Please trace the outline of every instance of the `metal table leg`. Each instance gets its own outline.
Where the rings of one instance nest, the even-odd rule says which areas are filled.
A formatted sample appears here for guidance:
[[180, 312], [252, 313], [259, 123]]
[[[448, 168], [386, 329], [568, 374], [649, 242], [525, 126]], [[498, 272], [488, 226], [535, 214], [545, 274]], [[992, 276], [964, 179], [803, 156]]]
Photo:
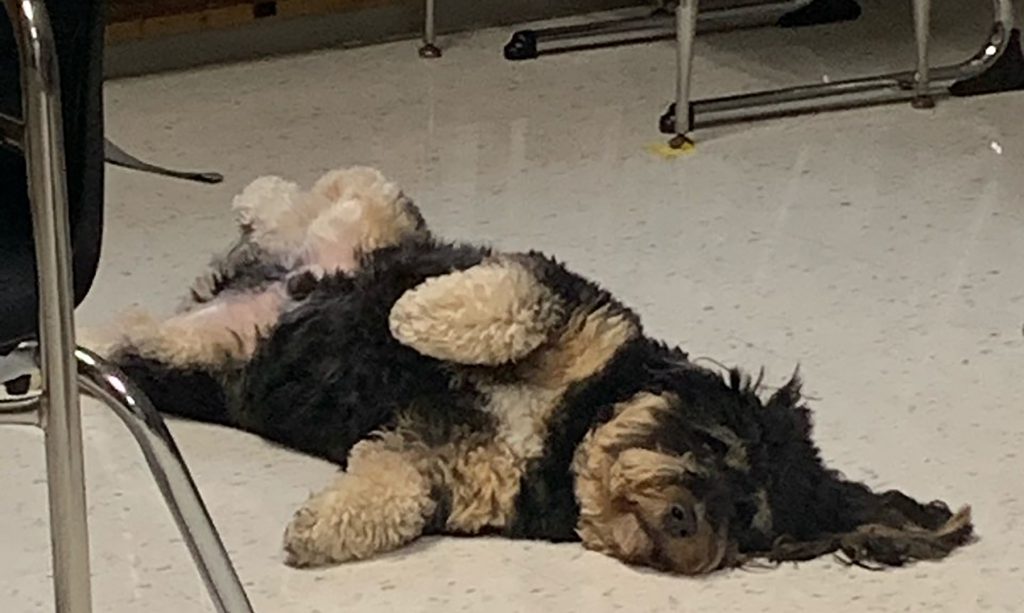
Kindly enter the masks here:
[[[959, 63], [925, 70], [926, 78], [918, 79], [920, 65], [927, 63], [927, 28], [920, 28], [918, 69], [827, 83], [812, 84], [754, 93], [691, 101], [689, 125], [691, 129], [729, 123], [912, 100], [921, 96], [956, 95], [972, 95], [1024, 88], [1024, 55], [1021, 50], [1019, 30], [1015, 30], [1012, 0], [992, 0], [995, 18], [989, 37], [975, 55]], [[672, 104], [660, 119], [660, 127], [663, 133], [677, 134], [676, 104]], [[918, 10], [914, 14], [926, 15], [927, 11]], [[680, 52], [680, 59], [690, 61]], [[916, 20], [925, 25], [926, 20]]]
[[[662, 6], [645, 15], [603, 20], [569, 26], [515, 31], [504, 49], [505, 58], [510, 60], [533, 59], [543, 55], [669, 40], [676, 35], [671, 11]], [[736, 6], [707, 10], [700, 15], [697, 25], [700, 33], [724, 31], [775, 25], [785, 28], [829, 24], [856, 18], [860, 15], [860, 6], [853, 0], [763, 0], [759, 2], [746, 2]]]
[[929, 49], [931, 0], [913, 0], [914, 25], [916, 45], [917, 60], [915, 78], [915, 95], [912, 101], [913, 108], [928, 109], [935, 107], [935, 101], [930, 91]]
[[[675, 35], [672, 13], [662, 8], [644, 16], [538, 29], [528, 29], [515, 31], [503, 51], [505, 58], [512, 61], [534, 59], [540, 56], [673, 39]], [[735, 7], [709, 10], [700, 15], [698, 24], [700, 32], [713, 32], [778, 24], [785, 16], [809, 5], [812, 0], [776, 0], [768, 2], [751, 3]]]
[[677, 66], [676, 94], [674, 130], [676, 135], [670, 142], [670, 146], [674, 148], [681, 148], [690, 142], [689, 135], [693, 127], [693, 120], [691, 104], [691, 90], [693, 55], [693, 46], [696, 35], [696, 30], [698, 7], [699, 0], [679, 0], [676, 8]]
[[425, 10], [423, 37], [423, 43], [419, 50], [420, 57], [425, 58], [441, 58], [442, 52], [436, 43], [435, 16], [435, 0], [425, 0], [424, 10]]

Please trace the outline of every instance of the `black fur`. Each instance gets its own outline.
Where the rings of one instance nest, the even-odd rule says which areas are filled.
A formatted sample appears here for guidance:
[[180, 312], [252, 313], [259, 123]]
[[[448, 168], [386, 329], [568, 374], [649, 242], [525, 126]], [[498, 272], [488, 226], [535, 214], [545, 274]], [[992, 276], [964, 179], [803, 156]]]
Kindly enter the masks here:
[[228, 410], [227, 394], [220, 378], [207, 371], [192, 369], [169, 368], [165, 364], [125, 351], [115, 357], [119, 367], [132, 381], [142, 389], [157, 408], [162, 412], [198, 421], [231, 426], [236, 425]]
[[[712, 520], [728, 527], [742, 554], [794, 560], [840, 549], [855, 559], [871, 559], [891, 564], [948, 551], [968, 538], [969, 528], [941, 538], [914, 538], [864, 532], [864, 526], [877, 525], [899, 531], [910, 525], [935, 532], [953, 517], [943, 503], [923, 505], [898, 492], [877, 493], [826, 468], [812, 439], [811, 412], [802, 404], [797, 377], [764, 402], [758, 394], [758, 384], [734, 369], [725, 376], [688, 361], [685, 353], [642, 336], [622, 347], [600, 374], [571, 386], [548, 426], [543, 456], [530, 460], [520, 484], [513, 520], [501, 532], [509, 537], [575, 541], [578, 515], [571, 465], [577, 447], [587, 432], [611, 419], [614, 405], [645, 391], [679, 399], [641, 446], [677, 454], [693, 453], [704, 474], [686, 485], [703, 501]], [[118, 361], [165, 412], [245, 429], [287, 447], [345, 465], [351, 446], [376, 430], [394, 425], [398, 414], [413, 422], [427, 445], [447, 442], [459, 431], [489, 436], [494, 425], [479, 391], [467, 380], [468, 370], [424, 356], [394, 340], [387, 326], [390, 309], [403, 293], [431, 277], [470, 268], [489, 255], [488, 249], [418, 239], [364, 256], [358, 273], [319, 280], [305, 277], [290, 288], [300, 305], [286, 312], [246, 365], [226, 364], [215, 372], [176, 370], [125, 352]], [[518, 255], [540, 281], [572, 308], [590, 312], [602, 307], [639, 325], [638, 319], [607, 292], [541, 254]], [[240, 266], [236, 279], [244, 289], [266, 272]], [[440, 513], [431, 520], [430, 530], [442, 527], [448, 493], [436, 491]], [[493, 379], [516, 376], [512, 365], [489, 370]], [[771, 521], [764, 522], [766, 500]]]
[[631, 342], [621, 349], [601, 373], [595, 377], [572, 386], [550, 425], [543, 456], [530, 461], [522, 479], [513, 522], [506, 530], [506, 536], [514, 538], [541, 538], [553, 541], [575, 541], [579, 506], [574, 493], [574, 480], [571, 469], [574, 453], [587, 432], [611, 419], [614, 405], [627, 400], [645, 388], [653, 371], [670, 367], [677, 362], [686, 362], [687, 356], [682, 351], [642, 338]]
[[283, 263], [277, 261], [245, 234], [239, 240], [229, 251], [212, 262], [210, 276], [211, 286], [205, 289], [210, 295], [199, 294], [194, 287], [189, 294], [194, 303], [208, 302], [225, 291], [240, 292], [254, 291], [286, 278], [289, 271]]

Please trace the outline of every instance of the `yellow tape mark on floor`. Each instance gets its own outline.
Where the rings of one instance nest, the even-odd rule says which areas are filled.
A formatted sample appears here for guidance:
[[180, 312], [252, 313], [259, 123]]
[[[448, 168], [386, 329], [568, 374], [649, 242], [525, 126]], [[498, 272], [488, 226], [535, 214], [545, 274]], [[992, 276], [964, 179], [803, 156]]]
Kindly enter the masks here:
[[646, 150], [650, 153], [663, 159], [672, 159], [693, 153], [697, 147], [691, 142], [687, 142], [680, 148], [673, 148], [666, 142], [659, 142], [647, 146]]

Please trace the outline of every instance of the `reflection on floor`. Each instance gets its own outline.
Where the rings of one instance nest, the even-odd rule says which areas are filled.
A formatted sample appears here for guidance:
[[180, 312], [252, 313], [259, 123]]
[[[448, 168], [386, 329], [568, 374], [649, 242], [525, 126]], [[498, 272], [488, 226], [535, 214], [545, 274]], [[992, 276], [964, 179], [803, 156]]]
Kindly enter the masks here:
[[[379, 560], [316, 572], [284, 568], [279, 537], [292, 510], [335, 471], [331, 466], [282, 451], [243, 434], [181, 422], [172, 425], [259, 611], [625, 611], [1024, 611], [1024, 486], [1020, 483], [1024, 347], [1024, 127], [1021, 94], [944, 102], [932, 113], [896, 106], [704, 131], [694, 153], [669, 161], [650, 154], [658, 116], [672, 91], [672, 47], [660, 44], [506, 64], [498, 52], [508, 33], [493, 31], [449, 40], [445, 59], [425, 64], [409, 42], [110, 83], [108, 89], [109, 134], [141, 156], [181, 167], [217, 169], [229, 177], [223, 186], [203, 187], [111, 169], [107, 239], [100, 277], [79, 318], [93, 325], [134, 304], [164, 312], [231, 230], [228, 205], [235, 190], [259, 174], [278, 173], [307, 183], [328, 168], [355, 162], [376, 165], [405, 185], [437, 230], [451, 237], [491, 241], [504, 249], [539, 247], [600, 280], [642, 313], [649, 332], [724, 362], [767, 367], [770, 381], [781, 380], [800, 362], [818, 411], [818, 435], [826, 455], [855, 479], [973, 506], [982, 541], [945, 561], [882, 574], [850, 569], [828, 560], [764, 572], [736, 571], [691, 581], [632, 569], [578, 547], [472, 539], [435, 539]], [[209, 611], [205, 594], [129, 438], [114, 419], [88, 403], [85, 424], [97, 611]], [[696, 92], [708, 95], [907, 66], [912, 56], [908, 6], [875, 1], [858, 24], [800, 32], [754, 31], [702, 38], [697, 45]], [[41, 443], [33, 432], [0, 429], [0, 611], [52, 611]], [[986, 14], [956, 15], [951, 2], [937, 3], [937, 62], [973, 52], [985, 29]]]

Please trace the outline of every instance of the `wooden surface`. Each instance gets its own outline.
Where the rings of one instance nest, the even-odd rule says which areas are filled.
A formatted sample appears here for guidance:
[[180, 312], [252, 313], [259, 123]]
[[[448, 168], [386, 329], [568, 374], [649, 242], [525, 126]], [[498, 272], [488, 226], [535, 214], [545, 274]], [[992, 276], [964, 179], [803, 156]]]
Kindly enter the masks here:
[[113, 43], [243, 25], [256, 20], [281, 18], [339, 12], [388, 3], [394, 0], [110, 0], [107, 33], [107, 43]]

